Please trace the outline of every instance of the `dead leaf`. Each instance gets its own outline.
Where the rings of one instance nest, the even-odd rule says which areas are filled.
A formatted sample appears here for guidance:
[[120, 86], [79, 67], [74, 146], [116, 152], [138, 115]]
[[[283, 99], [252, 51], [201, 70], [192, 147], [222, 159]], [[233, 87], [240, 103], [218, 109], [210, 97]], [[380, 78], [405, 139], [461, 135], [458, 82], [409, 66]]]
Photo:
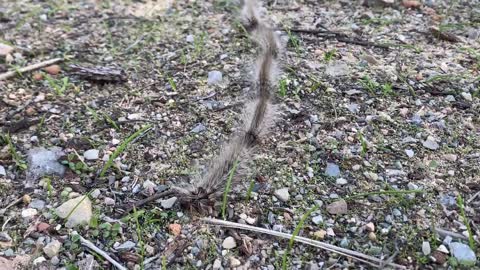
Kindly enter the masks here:
[[402, 4], [405, 8], [409, 8], [416, 9], [421, 7], [421, 3], [419, 1], [413, 0], [403, 0], [402, 3]]
[[436, 27], [431, 27], [430, 30], [434, 37], [438, 38], [438, 39], [447, 41], [452, 42], [460, 42], [461, 40], [455, 35], [454, 34], [442, 31]]
[[0, 56], [6, 56], [10, 54], [14, 49], [14, 48], [8, 45], [1, 43], [0, 44]]

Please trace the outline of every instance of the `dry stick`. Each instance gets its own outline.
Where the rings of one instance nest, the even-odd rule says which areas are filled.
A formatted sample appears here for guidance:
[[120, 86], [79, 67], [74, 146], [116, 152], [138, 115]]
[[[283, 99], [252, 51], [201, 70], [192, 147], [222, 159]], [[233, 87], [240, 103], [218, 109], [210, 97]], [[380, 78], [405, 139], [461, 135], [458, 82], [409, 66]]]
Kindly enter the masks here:
[[[365, 254], [322, 242], [303, 237], [297, 236], [294, 239], [295, 241], [314, 246], [349, 257], [369, 264], [373, 262], [377, 263], [376, 267], [382, 264], [391, 266], [400, 269], [408, 269], [404, 266], [393, 263], [384, 261], [375, 257], [370, 256]], [[218, 225], [224, 227], [240, 229], [245, 230], [262, 233], [287, 239], [291, 239], [292, 235], [290, 234], [273, 231], [266, 229], [238, 223], [226, 221], [210, 218], [202, 218], [201, 220], [207, 223]]]
[[22, 73], [31, 71], [35, 70], [63, 61], [63, 58], [56, 58], [54, 59], [48, 60], [35, 64], [24, 67], [17, 70], [11, 71], [5, 72], [7, 73], [0, 74], [0, 81], [13, 77], [19, 73]]
[[308, 29], [292, 28], [287, 30], [296, 33], [314, 34], [314, 35], [322, 37], [328, 39], [335, 39], [340, 42], [343, 42], [357, 45], [375, 47], [386, 49], [388, 49], [396, 45], [394, 44], [380, 44], [368, 41], [363, 40], [359, 40], [352, 38], [349, 37], [345, 34], [340, 33], [326, 30], [316, 29]]
[[168, 190], [166, 191], [157, 193], [142, 200], [140, 200], [132, 204], [125, 206], [127, 207], [123, 210], [126, 211], [122, 214], [126, 214], [130, 212], [135, 208], [139, 208], [141, 206], [150, 202], [161, 198], [164, 197], [175, 194], [175, 190]]
[[92, 250], [98, 254], [103, 257], [111, 263], [118, 269], [123, 270], [129, 270], [116, 261], [105, 252], [99, 248], [97, 247], [91, 242], [82, 237], [82, 236], [75, 231], [73, 231], [72, 234], [74, 235], [78, 235], [79, 238], [81, 242], [81, 244]]

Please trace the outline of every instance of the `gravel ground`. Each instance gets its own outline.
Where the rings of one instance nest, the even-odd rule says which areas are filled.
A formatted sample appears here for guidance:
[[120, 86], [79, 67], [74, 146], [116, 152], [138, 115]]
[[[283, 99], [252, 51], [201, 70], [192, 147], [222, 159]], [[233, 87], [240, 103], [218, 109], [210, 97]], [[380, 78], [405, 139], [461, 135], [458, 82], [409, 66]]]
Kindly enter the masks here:
[[[243, 103], [248, 102], [251, 68], [257, 50], [240, 24], [235, 0], [133, 1], [0, 0], [0, 74], [49, 59], [64, 58], [54, 66], [20, 74], [0, 82], [0, 269], [116, 269], [109, 260], [81, 244], [84, 238], [127, 269], [350, 269], [370, 269], [375, 267], [334, 253], [298, 243], [289, 248], [289, 241], [262, 234], [204, 224], [199, 218], [208, 216], [177, 204], [177, 198], [164, 198], [120, 217], [117, 208], [187, 181], [199, 172], [237, 128]], [[286, 45], [276, 102], [281, 110], [275, 125], [255, 152], [246, 178], [229, 192], [224, 210], [221, 197], [209, 215], [231, 221], [314, 239], [415, 269], [479, 269], [480, 203], [480, 1], [417, 1], [379, 0], [356, 1], [276, 0], [264, 4], [270, 23], [278, 28]]]

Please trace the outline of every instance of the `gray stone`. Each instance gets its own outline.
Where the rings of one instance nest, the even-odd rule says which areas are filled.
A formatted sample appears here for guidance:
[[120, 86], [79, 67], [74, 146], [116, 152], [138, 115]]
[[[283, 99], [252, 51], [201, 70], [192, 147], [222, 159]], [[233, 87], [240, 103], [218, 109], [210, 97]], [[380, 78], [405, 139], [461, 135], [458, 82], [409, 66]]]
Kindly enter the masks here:
[[425, 256], [427, 256], [431, 253], [431, 249], [430, 245], [428, 241], [423, 241], [422, 246], [422, 251]]
[[35, 180], [43, 176], [48, 175], [57, 175], [61, 177], [65, 174], [65, 167], [58, 162], [58, 158], [64, 154], [61, 148], [57, 147], [53, 147], [49, 149], [46, 149], [42, 147], [38, 147], [32, 149], [28, 151], [27, 156], [28, 169], [26, 173], [26, 180], [27, 178], [26, 188], [33, 187]]
[[194, 42], [194, 36], [190, 34], [190, 35], [187, 36], [186, 39], [187, 42], [192, 43]]
[[[69, 200], [60, 206], [56, 208], [56, 214], [61, 218], [65, 218], [71, 213], [66, 223], [66, 227], [71, 228], [77, 226], [77, 225], [88, 224], [92, 216], [92, 207], [91, 203], [90, 198], [83, 196], [73, 199]], [[75, 207], [75, 209], [72, 213], [72, 211]]]
[[222, 81], [223, 76], [222, 72], [218, 71], [210, 71], [208, 74], [207, 84], [209, 85], [213, 85], [218, 84]]
[[326, 175], [332, 177], [336, 177], [340, 175], [340, 171], [339, 166], [333, 163], [327, 163], [327, 166], [325, 172]]
[[3, 252], [3, 253], [5, 257], [13, 257], [15, 255], [14, 251], [10, 248], [6, 250]]
[[347, 64], [344, 62], [338, 61], [334, 61], [326, 66], [326, 68], [325, 72], [328, 76], [335, 77], [347, 75], [349, 73], [349, 69]]
[[133, 242], [129, 240], [127, 241], [115, 248], [117, 250], [122, 251], [126, 251], [132, 249], [136, 246], [136, 243]]
[[222, 246], [225, 249], [232, 249], [236, 247], [236, 242], [234, 238], [232, 237], [228, 237], [223, 241]]
[[6, 176], [6, 172], [5, 168], [1, 165], [0, 166], [0, 176]]
[[202, 132], [205, 131], [206, 131], [206, 127], [201, 123], [199, 123], [190, 131], [193, 133], [197, 133], [197, 134]]
[[217, 258], [216, 260], [215, 258], [215, 260], [212, 267], [213, 270], [220, 270], [222, 267], [221, 260]]
[[21, 214], [22, 218], [29, 219], [33, 218], [36, 214], [37, 216], [38, 211], [36, 209], [32, 208], [28, 208], [23, 210], [22, 210]]
[[109, 197], [105, 197], [104, 200], [104, 204], [110, 206], [111, 206], [115, 205], [115, 201], [114, 199]]
[[30, 208], [34, 208], [40, 210], [42, 210], [45, 206], [46, 205], [45, 201], [37, 199], [33, 199], [30, 203], [29, 206]]
[[326, 207], [327, 211], [331, 214], [343, 214], [347, 213], [348, 208], [345, 200], [341, 199], [330, 204]]
[[471, 94], [466, 92], [462, 92], [461, 94], [464, 99], [468, 101], [473, 101], [472, 96]]
[[92, 149], [85, 151], [83, 155], [86, 160], [97, 160], [99, 157], [99, 150], [95, 149]]
[[336, 184], [339, 185], [345, 185], [349, 182], [345, 179], [343, 178], [338, 178], [336, 181]]
[[79, 270], [92, 270], [101, 269], [97, 261], [95, 261], [95, 259], [93, 255], [87, 254], [85, 259], [82, 260], [77, 263]]
[[95, 199], [99, 197], [101, 193], [102, 192], [98, 189], [96, 189], [92, 191], [90, 195], [91, 197]]
[[414, 156], [414, 151], [410, 149], [406, 149], [405, 152], [408, 157], [411, 158]]
[[275, 197], [277, 197], [280, 201], [285, 202], [287, 202], [289, 199], [289, 193], [288, 188], [281, 188], [283, 189], [279, 189], [274, 192]]
[[5, 232], [0, 232], [0, 242], [11, 242], [12, 240], [12, 238]]
[[474, 251], [467, 245], [462, 243], [456, 242], [451, 242], [449, 248], [450, 246], [450, 251], [452, 254], [458, 261], [461, 265], [467, 266], [471, 266], [475, 265], [476, 261], [476, 256]]
[[172, 208], [177, 200], [177, 197], [173, 197], [165, 200], [162, 200], [161, 203], [160, 202], [162, 208], [167, 209], [168, 209]]
[[344, 248], [347, 248], [349, 244], [349, 240], [347, 238], [343, 238], [340, 243], [340, 246]]
[[356, 113], [354, 114], [358, 113], [359, 109], [359, 105], [357, 104], [349, 104], [348, 103], [347, 108], [351, 113]]
[[51, 258], [58, 255], [61, 247], [62, 245], [62, 243], [55, 239], [46, 245], [43, 249], [44, 253], [50, 258]]
[[59, 256], [53, 256], [50, 261], [52, 265], [58, 265], [60, 261], [61, 260], [57, 257]]
[[312, 218], [312, 222], [317, 225], [321, 224], [323, 222], [323, 218], [322, 215], [318, 215]]
[[421, 144], [426, 148], [432, 150], [437, 150], [439, 148], [439, 144], [430, 136]]

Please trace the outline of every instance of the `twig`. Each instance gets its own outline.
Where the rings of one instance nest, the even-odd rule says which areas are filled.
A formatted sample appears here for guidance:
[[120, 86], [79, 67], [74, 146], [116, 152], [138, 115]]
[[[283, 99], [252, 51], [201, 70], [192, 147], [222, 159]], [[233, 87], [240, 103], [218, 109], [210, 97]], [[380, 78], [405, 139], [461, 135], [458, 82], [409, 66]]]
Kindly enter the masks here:
[[7, 73], [0, 74], [0, 81], [13, 77], [19, 73], [23, 73], [35, 70], [63, 61], [63, 58], [57, 58], [49, 60], [48, 60], [35, 64], [24, 67], [17, 70], [11, 71], [5, 72]]
[[467, 201], [467, 204], [470, 204], [476, 197], [480, 195], [480, 191], [476, 193]]
[[74, 235], [78, 235], [79, 238], [81, 242], [81, 244], [97, 253], [99, 255], [103, 257], [111, 263], [118, 269], [123, 270], [129, 270], [116, 261], [105, 252], [99, 248], [97, 247], [91, 242], [82, 237], [82, 236], [75, 231], [73, 231], [72, 234]]
[[[2, 208], [0, 212], [6, 211], [9, 208], [13, 206], [22, 201], [24, 195], [23, 195], [17, 199], [16, 200], [12, 202], [4, 208], [3, 209]], [[33, 194], [34, 193], [28, 193], [29, 196]]]
[[[297, 236], [294, 239], [299, 242], [317, 247], [329, 251], [352, 258], [371, 265], [378, 267], [384, 263], [384, 265], [388, 265], [400, 269], [408, 269], [404, 266], [389, 262], [386, 262], [382, 260], [362, 253], [339, 247], [333, 245], [318, 241], [303, 237]], [[286, 239], [292, 239], [292, 235], [290, 234], [274, 231], [266, 229], [243, 224], [226, 221], [210, 218], [202, 218], [201, 220], [207, 223], [229, 228], [233, 228], [251, 231], [270, 235]]]
[[465, 236], [459, 233], [454, 232], [450, 231], [437, 227], [435, 227], [435, 231], [440, 235], [445, 236], [452, 236], [450, 237], [464, 240], [468, 240], [468, 237]]
[[361, 40], [349, 37], [345, 34], [342, 33], [319, 29], [309, 29], [293, 28], [287, 29], [287, 30], [295, 33], [314, 34], [314, 35], [322, 37], [326, 39], [335, 39], [340, 42], [343, 42], [358, 45], [370, 47], [376, 47], [384, 49], [390, 49], [391, 47], [398, 46], [395, 44], [381, 44], [368, 41], [364, 40]]
[[[142, 200], [140, 200], [132, 204], [126, 206], [121, 210], [124, 210], [122, 214], [126, 214], [132, 211], [134, 208], [138, 208], [143, 205], [155, 200], [171, 195], [175, 194], [175, 190], [171, 190], [173, 189], [157, 193]], [[117, 209], [120, 210], [121, 208]]]

